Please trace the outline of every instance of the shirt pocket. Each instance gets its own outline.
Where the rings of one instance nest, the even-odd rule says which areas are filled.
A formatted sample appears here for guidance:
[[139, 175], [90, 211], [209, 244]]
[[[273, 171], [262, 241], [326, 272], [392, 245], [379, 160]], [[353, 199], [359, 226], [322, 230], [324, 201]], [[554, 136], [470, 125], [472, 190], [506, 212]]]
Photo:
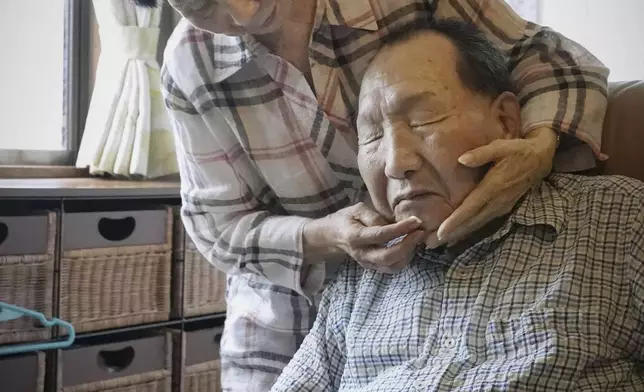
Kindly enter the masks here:
[[400, 366], [405, 367], [418, 358], [423, 346], [422, 338], [415, 333], [410, 333], [409, 325], [407, 320], [401, 319], [397, 324], [388, 326], [382, 325], [372, 328], [358, 331], [352, 330], [346, 337], [347, 352], [346, 357], [346, 364], [343, 375], [347, 389], [356, 389], [363, 388], [368, 389], [367, 385], [371, 383], [378, 385], [384, 380], [394, 376], [396, 372], [400, 372]]
[[[370, 304], [353, 312], [351, 321], [347, 329], [346, 339], [347, 351], [347, 369], [348, 374], [366, 382], [383, 375], [389, 370], [396, 367], [413, 361], [420, 356], [427, 334], [427, 329], [425, 322], [427, 316], [423, 314], [423, 302], [412, 299], [407, 300], [401, 297], [383, 304]], [[365, 369], [369, 369], [369, 377], [364, 378]], [[387, 294], [378, 293], [385, 298]]]
[[486, 360], [479, 370], [484, 368], [495, 369], [494, 373], [498, 377], [524, 381], [533, 377], [537, 378], [544, 374], [550, 374], [553, 380], [572, 380], [587, 366], [601, 357], [603, 325], [602, 318], [598, 313], [563, 309], [540, 309], [527, 311], [515, 318], [489, 321], [486, 328], [485, 340], [486, 346]]

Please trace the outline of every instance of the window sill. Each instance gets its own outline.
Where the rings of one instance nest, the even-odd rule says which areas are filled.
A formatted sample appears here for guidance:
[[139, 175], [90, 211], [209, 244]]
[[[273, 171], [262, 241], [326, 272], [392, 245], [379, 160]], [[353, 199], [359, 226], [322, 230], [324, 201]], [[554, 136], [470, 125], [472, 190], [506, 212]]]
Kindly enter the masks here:
[[80, 169], [73, 166], [53, 166], [31, 165], [0, 165], [0, 179], [23, 179], [46, 178], [66, 178], [89, 177], [88, 169]]
[[152, 180], [121, 180], [90, 177], [87, 171], [68, 166], [0, 166], [0, 198], [20, 198], [37, 199], [60, 198], [178, 198], [180, 185], [178, 176], [171, 176], [164, 178]]

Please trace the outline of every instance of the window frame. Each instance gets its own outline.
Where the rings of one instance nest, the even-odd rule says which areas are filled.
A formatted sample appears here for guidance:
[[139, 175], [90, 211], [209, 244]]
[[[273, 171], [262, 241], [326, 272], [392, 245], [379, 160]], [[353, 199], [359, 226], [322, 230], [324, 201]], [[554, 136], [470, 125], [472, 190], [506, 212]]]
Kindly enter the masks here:
[[83, 0], [65, 0], [64, 37], [64, 55], [63, 90], [63, 124], [61, 135], [63, 150], [50, 150], [0, 149], [0, 165], [16, 165], [23, 166], [40, 165], [53, 166], [62, 165], [67, 166], [74, 165], [79, 148], [89, 104], [90, 65], [92, 61], [91, 32], [91, 20], [92, 10], [91, 1]]

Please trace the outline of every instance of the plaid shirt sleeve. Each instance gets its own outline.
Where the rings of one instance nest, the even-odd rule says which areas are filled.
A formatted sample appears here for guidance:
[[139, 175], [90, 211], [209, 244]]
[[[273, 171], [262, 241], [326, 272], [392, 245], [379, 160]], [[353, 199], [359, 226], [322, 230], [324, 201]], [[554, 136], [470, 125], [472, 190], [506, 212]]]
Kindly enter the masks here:
[[263, 277], [271, 283], [291, 289], [309, 298], [320, 290], [322, 283], [315, 279], [308, 279], [303, 271], [303, 255], [301, 231], [307, 218], [275, 214], [262, 199], [261, 190], [268, 188], [262, 178], [252, 166], [243, 160], [236, 158], [240, 151], [227, 151], [221, 142], [235, 137], [230, 127], [215, 107], [205, 113], [199, 113], [185, 94], [168, 66], [164, 66], [162, 72], [163, 95], [174, 130], [178, 161], [181, 175], [182, 219], [188, 234], [199, 250], [216, 267], [230, 275], [247, 274]]
[[[634, 317], [641, 330], [644, 329], [644, 207], [642, 207], [633, 226], [632, 235], [630, 242], [631, 246], [630, 252], [628, 259], [632, 270], [630, 274], [631, 280], [631, 292], [632, 300], [631, 300]], [[640, 360], [644, 360], [644, 340], [628, 345], [636, 349], [635, 356]]]
[[[509, 55], [510, 67], [522, 108], [522, 128], [524, 135], [536, 128], [546, 126], [558, 132], [564, 132], [589, 145], [597, 157], [602, 157], [600, 150], [602, 127], [607, 104], [607, 79], [609, 71], [598, 59], [581, 46], [549, 28], [540, 26], [522, 19], [502, 0], [439, 0], [436, 12], [437, 17], [453, 17], [472, 22], [493, 42]], [[575, 138], [564, 138], [571, 141]]]
[[284, 370], [270, 392], [288, 392], [292, 391], [305, 392], [324, 392], [338, 391], [346, 360], [345, 355], [346, 350], [343, 329], [343, 318], [340, 314], [350, 315], [350, 312], [340, 312], [339, 309], [345, 309], [349, 305], [348, 294], [343, 292], [341, 288], [350, 286], [346, 274], [341, 274], [337, 281], [328, 287], [323, 293], [318, 310], [318, 314], [314, 325], [295, 355]]

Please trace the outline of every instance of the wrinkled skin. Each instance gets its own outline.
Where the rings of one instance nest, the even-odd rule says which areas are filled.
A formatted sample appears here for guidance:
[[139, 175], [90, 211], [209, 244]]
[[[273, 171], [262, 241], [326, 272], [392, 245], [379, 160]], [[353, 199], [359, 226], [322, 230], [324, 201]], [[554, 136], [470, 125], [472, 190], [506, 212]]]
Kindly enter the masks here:
[[[369, 190], [376, 211], [389, 221], [399, 222], [414, 216], [421, 219], [428, 247], [436, 247], [440, 242], [437, 233], [440, 226], [478, 185], [486, 173], [486, 168], [465, 166], [459, 162], [459, 157], [471, 150], [486, 146], [491, 143], [512, 141], [519, 136], [520, 110], [516, 97], [508, 91], [497, 97], [485, 97], [464, 87], [457, 72], [458, 51], [447, 38], [432, 32], [421, 34], [404, 43], [387, 48], [376, 57], [363, 79], [358, 120], [359, 150], [358, 161], [361, 173]], [[428, 46], [434, 50], [422, 50]]]
[[291, 11], [293, 0], [170, 0], [170, 4], [195, 26], [204, 30], [219, 34], [232, 35], [240, 35], [244, 34], [259, 35], [275, 33], [281, 28]]

